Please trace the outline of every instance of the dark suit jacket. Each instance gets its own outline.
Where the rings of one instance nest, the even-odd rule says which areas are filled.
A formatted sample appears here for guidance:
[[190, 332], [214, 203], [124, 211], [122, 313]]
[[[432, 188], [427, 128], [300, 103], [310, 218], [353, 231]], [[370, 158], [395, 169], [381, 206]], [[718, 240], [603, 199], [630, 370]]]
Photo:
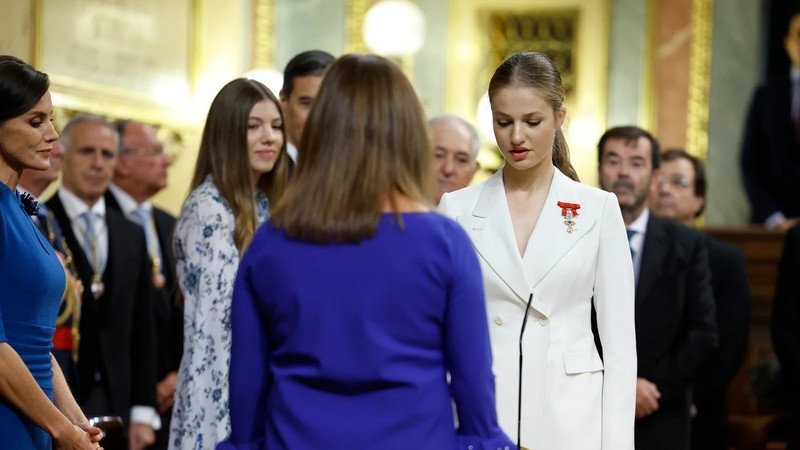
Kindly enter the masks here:
[[47, 203], [60, 225], [67, 244], [72, 250], [79, 276], [85, 287], [82, 300], [80, 327], [81, 338], [78, 360], [78, 399], [81, 403], [93, 385], [94, 372], [99, 369], [106, 381], [104, 386], [111, 399], [113, 410], [109, 412], [122, 417], [127, 422], [131, 406], [136, 405], [156, 407], [155, 395], [156, 373], [154, 353], [156, 348], [153, 321], [154, 294], [150, 278], [144, 234], [141, 228], [125, 219], [121, 214], [111, 208], [107, 208], [106, 221], [109, 242], [108, 261], [103, 277], [106, 292], [98, 299], [94, 299], [89, 289], [93, 274], [91, 266], [73, 231], [70, 221], [58, 196], [54, 195]]
[[744, 183], [751, 207], [751, 220], [755, 223], [762, 223], [772, 213], [780, 211], [787, 217], [800, 217], [800, 149], [791, 115], [791, 82], [788, 74], [782, 78], [774, 79], [767, 84], [758, 88], [753, 97], [746, 121], [740, 159]]
[[[662, 443], [648, 441], [642, 437], [647, 433], [640, 429], [644, 420], [648, 430], [662, 428], [660, 421], [668, 413], [685, 421], [687, 428], [669, 431], [660, 435], [674, 435], [675, 442], [688, 442], [689, 402], [690, 385], [698, 368], [717, 344], [717, 330], [707, 251], [702, 234], [679, 224], [656, 217], [651, 214], [647, 226], [639, 278], [636, 288], [636, 309], [635, 314], [638, 366], [638, 376], [655, 383], [660, 392], [659, 411], [641, 421], [637, 421], [637, 448], [658, 449]], [[684, 447], [670, 444], [672, 449], [679, 449]], [[664, 427], [670, 427], [665, 420]]]
[[[160, 289], [154, 288], [157, 294], [155, 309], [156, 313], [155, 323], [158, 358], [157, 371], [157, 380], [162, 380], [169, 372], [178, 371], [183, 345], [183, 312], [177, 297], [179, 292], [175, 270], [175, 263], [172, 240], [176, 219], [168, 213], [153, 206], [153, 216], [158, 237], [162, 258], [162, 271], [166, 280], [164, 287]], [[124, 215], [115, 197], [111, 191], [107, 191], [105, 196], [107, 208], [112, 208]]]
[[728, 387], [743, 361], [750, 323], [751, 301], [744, 254], [735, 246], [718, 241], [709, 236], [705, 236], [705, 242], [708, 251], [719, 336], [719, 345], [706, 359], [699, 370], [693, 390], [693, 399], [698, 411], [692, 422], [692, 448], [700, 450], [728, 449]]
[[800, 449], [800, 385], [798, 381], [800, 377], [800, 278], [800, 225], [796, 225], [786, 233], [778, 274], [771, 318], [771, 331], [773, 347], [780, 363], [784, 382], [788, 388], [792, 412], [791, 422], [789, 426], [789, 443], [787, 449], [791, 450]]
[[[780, 263], [771, 318], [771, 334], [776, 355], [780, 362], [784, 378], [797, 386], [797, 381], [800, 377], [800, 225], [796, 225], [786, 233], [782, 255]], [[796, 388], [795, 403], [800, 405], [800, 388]]]

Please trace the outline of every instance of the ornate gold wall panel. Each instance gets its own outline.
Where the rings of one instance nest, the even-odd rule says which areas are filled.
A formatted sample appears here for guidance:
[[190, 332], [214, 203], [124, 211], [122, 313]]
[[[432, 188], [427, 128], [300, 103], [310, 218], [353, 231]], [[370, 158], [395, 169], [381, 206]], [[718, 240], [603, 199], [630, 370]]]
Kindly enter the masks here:
[[552, 59], [560, 68], [563, 85], [569, 96], [575, 87], [575, 67], [577, 48], [577, 37], [579, 14], [576, 8], [561, 10], [554, 10], [532, 12], [482, 11], [480, 20], [489, 32], [488, 42], [489, 60], [486, 77], [490, 78], [494, 69], [510, 56], [521, 51], [535, 51], [543, 53]]
[[[502, 59], [519, 50], [539, 50], [554, 58], [561, 67], [569, 92], [566, 99], [567, 121], [564, 130], [571, 152], [572, 161], [584, 183], [596, 184], [597, 176], [595, 144], [606, 127], [606, 110], [609, 7], [609, 0], [538, 0], [534, 2], [523, 2], [515, 0], [450, 0], [448, 32], [446, 112], [459, 115], [477, 125], [482, 130], [491, 130], [491, 123], [478, 123], [477, 112], [479, 100], [484, 96], [491, 75]], [[489, 152], [481, 152], [481, 165], [491, 166], [503, 163]], [[482, 137], [487, 147], [495, 147], [495, 141], [490, 131], [483, 131]]]
[[345, 53], [367, 53], [368, 49], [363, 39], [363, 30], [364, 18], [368, 9], [376, 0], [346, 0], [346, 17], [345, 30], [346, 34], [345, 41]]
[[[192, 92], [197, 75], [195, 30], [200, 17], [198, 3], [202, 0], [186, 0], [166, 5], [155, 0], [144, 2], [81, 0], [79, 7], [74, 4], [67, 5], [56, 0], [33, 0], [33, 64], [49, 74], [55, 105], [69, 110], [90, 112], [111, 117], [123, 117], [176, 127], [194, 127], [197, 119], [189, 115]], [[174, 15], [187, 18], [180, 26], [173, 23], [174, 35], [165, 35], [163, 39], [178, 39], [168, 46], [162, 45], [162, 36], [150, 33], [163, 28], [164, 23], [172, 23]], [[77, 9], [70, 17], [79, 18], [79, 23], [73, 23], [61, 16], [72, 8]]]
[[703, 160], [707, 160], [710, 86], [711, 72], [714, 0], [693, 0], [692, 7], [692, 36], [690, 68], [689, 102], [687, 116], [687, 151]]
[[655, 74], [656, 60], [655, 51], [657, 43], [658, 25], [658, 4], [659, 0], [647, 0], [646, 15], [645, 42], [642, 68], [641, 72], [640, 93], [638, 109], [638, 121], [637, 125], [649, 131], [655, 136], [657, 133], [657, 124], [656, 79]]
[[255, 0], [253, 8], [253, 46], [252, 67], [274, 67], [275, 61], [275, 0]]

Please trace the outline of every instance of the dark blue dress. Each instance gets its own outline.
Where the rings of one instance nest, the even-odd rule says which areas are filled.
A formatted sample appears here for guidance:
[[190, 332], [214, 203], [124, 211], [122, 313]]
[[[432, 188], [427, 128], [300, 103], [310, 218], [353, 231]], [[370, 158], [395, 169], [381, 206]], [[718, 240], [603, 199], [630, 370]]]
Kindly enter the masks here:
[[[504, 450], [516, 448], [497, 426], [490, 347], [480, 267], [469, 239], [456, 223], [435, 213], [406, 213], [400, 228], [394, 215], [383, 214], [375, 236], [356, 244], [320, 245], [289, 239], [284, 232], [268, 223], [260, 228], [243, 258], [236, 280], [231, 313], [232, 349], [230, 368], [230, 395], [231, 437], [217, 449], [371, 449]], [[451, 399], [455, 401], [460, 426], [455, 427]]]
[[[64, 270], [53, 249], [25, 212], [16, 193], [11, 191], [4, 183], [0, 183], [0, 342], [7, 342], [19, 355], [39, 385], [49, 398], [53, 399], [52, 369], [50, 353], [58, 308], [66, 283]], [[31, 450], [50, 450], [51, 438], [45, 431], [0, 398], [0, 449]]]

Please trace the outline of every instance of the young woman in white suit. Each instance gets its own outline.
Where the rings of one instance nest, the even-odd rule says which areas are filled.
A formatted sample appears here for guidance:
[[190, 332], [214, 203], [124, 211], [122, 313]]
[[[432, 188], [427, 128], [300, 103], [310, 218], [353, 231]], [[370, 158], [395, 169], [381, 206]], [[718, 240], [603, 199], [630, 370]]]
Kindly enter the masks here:
[[[442, 196], [439, 211], [457, 220], [469, 235], [481, 260], [497, 387], [497, 407], [501, 427], [511, 436], [520, 436], [521, 447], [540, 450], [633, 450], [636, 377], [636, 353], [634, 323], [634, 279], [630, 250], [616, 195], [580, 183], [569, 161], [568, 148], [561, 130], [565, 118], [564, 91], [559, 72], [551, 60], [539, 53], [525, 52], [513, 55], [500, 65], [489, 82], [489, 92], [495, 137], [506, 162], [503, 168], [483, 183]], [[592, 305], [596, 311], [597, 333], [602, 347], [602, 359], [592, 331]], [[524, 357], [520, 370], [520, 349]]]

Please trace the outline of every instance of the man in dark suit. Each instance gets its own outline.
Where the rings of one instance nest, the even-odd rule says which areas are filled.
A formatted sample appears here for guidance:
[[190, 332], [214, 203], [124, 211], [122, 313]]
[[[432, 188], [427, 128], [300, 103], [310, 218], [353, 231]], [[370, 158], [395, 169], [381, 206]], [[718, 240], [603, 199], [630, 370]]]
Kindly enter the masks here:
[[117, 155], [118, 136], [116, 130], [101, 117], [83, 115], [72, 119], [60, 134], [65, 149], [62, 186], [47, 204], [60, 224], [66, 242], [72, 250], [79, 277], [84, 285], [80, 324], [80, 338], [77, 367], [78, 377], [77, 399], [88, 416], [119, 415], [129, 424], [128, 429], [130, 450], [142, 450], [154, 442], [154, 429], [159, 426], [155, 405], [155, 339], [153, 325], [154, 294], [150, 278], [144, 234], [141, 229], [115, 210], [107, 208], [103, 196], [111, 179]]
[[167, 170], [172, 162], [154, 128], [141, 122], [124, 120], [114, 123], [120, 135], [119, 151], [111, 186], [105, 196], [107, 207], [119, 211], [131, 221], [142, 227], [145, 233], [153, 284], [157, 294], [155, 323], [157, 347], [157, 404], [161, 419], [161, 427], [156, 434], [156, 442], [150, 449], [168, 449], [169, 425], [183, 341], [183, 311], [178, 305], [174, 257], [172, 249], [172, 236], [176, 219], [168, 213], [152, 205], [150, 199], [159, 191], [167, 186]]
[[753, 223], [762, 223], [769, 228], [785, 230], [800, 222], [800, 149], [800, 7], [790, 15], [788, 30], [784, 40], [784, 46], [791, 62], [790, 72], [772, 80], [757, 89], [753, 98], [747, 118], [740, 159], [745, 187], [751, 205], [751, 219]]
[[[728, 389], [744, 358], [750, 321], [751, 302], [744, 255], [741, 250], [729, 244], [718, 241], [706, 235], [705, 243], [708, 251], [719, 336], [719, 347], [708, 356], [698, 372], [693, 391], [693, 402], [697, 412], [692, 421], [692, 448], [696, 450], [727, 450], [729, 446]], [[652, 192], [651, 203], [655, 215], [676, 221], [690, 227], [694, 226], [695, 219], [702, 214], [705, 204], [706, 182], [704, 166], [700, 159], [682, 150], [672, 149], [662, 153], [657, 186], [657, 190]]]
[[287, 153], [290, 156], [293, 168], [297, 163], [298, 157], [297, 147], [300, 143], [305, 123], [320, 86], [324, 72], [330, 64], [334, 61], [334, 57], [329, 53], [319, 50], [308, 50], [295, 55], [287, 64], [284, 71], [284, 79], [282, 88], [279, 94], [285, 124]]
[[771, 318], [771, 332], [774, 349], [780, 363], [784, 382], [788, 390], [791, 414], [788, 430], [789, 434], [787, 450], [800, 450], [800, 277], [800, 225], [796, 225], [786, 233], [782, 255], [779, 267], [772, 313]]
[[630, 126], [609, 129], [599, 140], [599, 180], [603, 188], [616, 194], [629, 235], [636, 282], [636, 308], [635, 315], [638, 367], [635, 436], [635, 448], [651, 450], [689, 450], [690, 430], [691, 382], [698, 368], [717, 343], [714, 301], [711, 290], [707, 251], [701, 234], [684, 226], [650, 215], [648, 205], [648, 196], [659, 161], [658, 142], [642, 128]]

